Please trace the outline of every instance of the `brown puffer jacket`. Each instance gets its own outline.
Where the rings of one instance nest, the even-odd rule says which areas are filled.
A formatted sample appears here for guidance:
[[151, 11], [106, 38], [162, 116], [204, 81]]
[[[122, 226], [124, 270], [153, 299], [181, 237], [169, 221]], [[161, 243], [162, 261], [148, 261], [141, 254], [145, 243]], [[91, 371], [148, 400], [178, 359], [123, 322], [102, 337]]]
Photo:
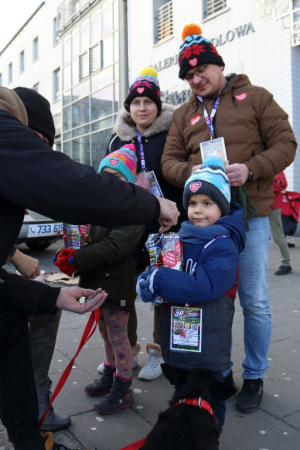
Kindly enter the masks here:
[[[229, 164], [238, 163], [245, 163], [253, 175], [253, 182], [246, 182], [245, 186], [252, 203], [258, 211], [259, 216], [269, 216], [274, 197], [272, 186], [274, 175], [282, 171], [293, 162], [297, 145], [293, 132], [288, 120], [288, 116], [273, 98], [272, 94], [262, 87], [253, 86], [246, 75], [234, 75], [228, 79], [228, 84], [221, 95], [219, 107], [213, 121], [215, 137], [224, 137]], [[169, 132], [161, 161], [163, 175], [169, 183], [182, 188], [186, 180], [191, 175], [193, 166], [202, 163], [199, 143], [209, 140], [209, 130], [203, 115], [203, 107], [194, 93], [188, 102], [174, 112], [172, 125]], [[210, 115], [215, 99], [207, 97], [204, 102]], [[192, 120], [199, 114], [200, 119]]]

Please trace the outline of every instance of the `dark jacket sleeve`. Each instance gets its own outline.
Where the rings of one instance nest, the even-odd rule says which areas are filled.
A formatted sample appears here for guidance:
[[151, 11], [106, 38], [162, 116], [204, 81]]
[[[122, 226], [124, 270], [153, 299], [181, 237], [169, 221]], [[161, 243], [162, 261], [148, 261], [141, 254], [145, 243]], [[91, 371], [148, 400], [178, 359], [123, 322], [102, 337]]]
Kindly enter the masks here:
[[168, 268], [159, 268], [155, 274], [153, 286], [155, 293], [163, 297], [164, 301], [177, 304], [192, 304], [214, 300], [223, 295], [234, 285], [237, 274], [239, 259], [239, 255], [234, 243], [229, 240], [225, 243], [213, 243], [210, 247], [210, 254], [206, 256], [204, 262], [200, 259], [194, 276], [187, 273]]
[[20, 311], [23, 311], [34, 316], [38, 313], [49, 313], [53, 314], [55, 311], [57, 298], [61, 288], [54, 288], [40, 282], [29, 280], [15, 274], [10, 274], [3, 269], [0, 269], [0, 289], [1, 305]]
[[136, 246], [143, 235], [144, 227], [142, 226], [129, 226], [126, 227], [109, 230], [107, 236], [102, 240], [80, 250], [75, 250], [74, 255], [76, 265], [79, 271], [86, 271], [94, 269], [97, 267], [105, 265], [111, 265], [127, 256]]
[[99, 174], [92, 167], [74, 162], [65, 154], [51, 150], [37, 135], [6, 111], [0, 109], [0, 194], [10, 202], [19, 206], [33, 210], [57, 220], [76, 224], [85, 223], [98, 224], [109, 228], [135, 224], [144, 225], [160, 217], [160, 208], [158, 200], [143, 188], [119, 180], [113, 175], [106, 172]]

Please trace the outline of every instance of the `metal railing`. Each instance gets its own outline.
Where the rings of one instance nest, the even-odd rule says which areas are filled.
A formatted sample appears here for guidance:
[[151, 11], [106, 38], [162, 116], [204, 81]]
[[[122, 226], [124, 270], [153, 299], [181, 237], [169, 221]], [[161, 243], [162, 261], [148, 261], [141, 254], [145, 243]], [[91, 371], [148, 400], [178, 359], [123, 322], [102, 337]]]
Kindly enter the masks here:
[[89, 7], [101, 0], [65, 0], [58, 6], [57, 15], [57, 28], [59, 35], [67, 27], [83, 14]]

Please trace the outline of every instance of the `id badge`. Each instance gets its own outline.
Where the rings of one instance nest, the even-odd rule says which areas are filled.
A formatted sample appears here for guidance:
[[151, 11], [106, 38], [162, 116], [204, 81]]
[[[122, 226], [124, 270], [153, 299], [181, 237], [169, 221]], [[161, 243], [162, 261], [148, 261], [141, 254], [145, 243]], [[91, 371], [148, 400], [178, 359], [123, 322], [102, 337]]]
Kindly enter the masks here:
[[227, 167], [229, 163], [227, 156], [225, 144], [223, 136], [219, 138], [213, 139], [200, 143], [200, 148], [202, 160], [203, 163], [208, 157], [213, 156], [215, 156], [219, 157], [222, 161], [224, 165], [224, 167]]
[[171, 325], [170, 348], [171, 350], [180, 351], [201, 352], [202, 340], [202, 309], [190, 307], [183, 307], [171, 306]]
[[152, 194], [160, 197], [164, 197], [159, 184], [157, 180], [156, 176], [153, 170], [151, 171], [149, 171], [149, 175], [148, 180], [150, 184], [150, 190]]

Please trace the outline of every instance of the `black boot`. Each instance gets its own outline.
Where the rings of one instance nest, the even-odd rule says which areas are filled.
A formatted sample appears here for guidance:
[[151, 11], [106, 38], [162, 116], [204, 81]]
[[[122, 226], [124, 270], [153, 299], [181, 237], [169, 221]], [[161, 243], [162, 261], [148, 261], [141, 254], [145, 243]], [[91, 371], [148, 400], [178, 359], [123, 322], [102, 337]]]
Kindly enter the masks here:
[[85, 387], [85, 392], [90, 396], [100, 396], [104, 395], [110, 391], [113, 385], [113, 374], [115, 373], [116, 369], [117, 368], [111, 368], [107, 366], [104, 366], [103, 375], [97, 380], [93, 383]]
[[105, 414], [113, 414], [125, 408], [129, 408], [133, 406], [134, 402], [134, 398], [131, 389], [132, 380], [128, 381], [122, 381], [118, 376], [114, 376], [113, 386], [109, 394], [100, 402], [94, 406], [94, 409], [100, 413]]

